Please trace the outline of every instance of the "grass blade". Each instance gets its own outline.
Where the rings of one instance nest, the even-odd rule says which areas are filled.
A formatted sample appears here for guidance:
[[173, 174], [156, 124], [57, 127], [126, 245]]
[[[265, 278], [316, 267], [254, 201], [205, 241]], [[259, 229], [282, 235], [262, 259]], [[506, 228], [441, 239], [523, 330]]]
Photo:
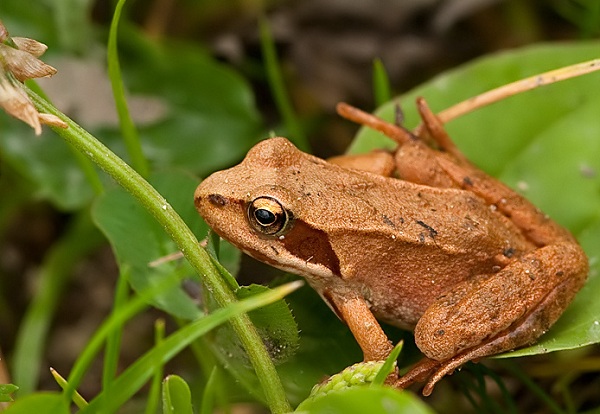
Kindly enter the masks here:
[[191, 343], [212, 329], [237, 315], [268, 304], [282, 298], [302, 285], [303, 281], [295, 281], [269, 291], [229, 305], [225, 308], [221, 308], [209, 315], [189, 324], [171, 335], [140, 358], [112, 383], [110, 388], [104, 390], [95, 398], [89, 404], [81, 413], [86, 414], [104, 412], [114, 412], [147, 382], [154, 371], [156, 364], [164, 364]]

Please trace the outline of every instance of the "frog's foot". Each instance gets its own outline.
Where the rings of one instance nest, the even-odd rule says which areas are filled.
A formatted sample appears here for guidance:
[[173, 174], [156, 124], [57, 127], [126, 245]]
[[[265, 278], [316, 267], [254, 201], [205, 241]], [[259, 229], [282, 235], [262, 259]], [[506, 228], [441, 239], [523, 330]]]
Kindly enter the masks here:
[[[424, 358], [412, 367], [410, 371], [396, 380], [393, 384], [394, 387], [403, 389], [414, 383], [427, 381], [438, 369], [442, 363], [428, 358]], [[431, 394], [435, 381], [431, 386], [427, 393], [423, 389], [423, 395], [427, 396]]]
[[423, 396], [429, 396], [432, 392], [437, 382], [447, 375], [451, 375], [455, 370], [467, 362], [480, 357], [479, 352], [472, 353], [467, 352], [456, 356], [446, 361], [438, 361], [428, 358], [424, 358], [411, 368], [411, 370], [401, 377], [396, 380], [393, 384], [394, 387], [403, 389], [414, 383], [421, 382], [426, 382], [422, 392]]

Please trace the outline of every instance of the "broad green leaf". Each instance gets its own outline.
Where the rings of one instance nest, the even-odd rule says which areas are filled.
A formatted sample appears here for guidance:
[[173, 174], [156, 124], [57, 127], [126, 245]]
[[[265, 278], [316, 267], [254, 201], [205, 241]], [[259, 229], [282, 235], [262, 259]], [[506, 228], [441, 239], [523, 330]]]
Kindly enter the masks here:
[[[597, 92], [600, 87], [600, 73], [594, 73], [521, 94], [464, 116], [447, 124], [448, 131], [461, 150], [479, 167], [520, 191], [555, 220], [578, 235], [592, 265], [588, 283], [554, 327], [533, 347], [516, 352], [510, 355], [523, 355], [578, 347], [600, 341], [600, 330], [598, 326], [600, 302], [595, 299], [600, 291], [600, 279], [597, 275], [600, 255], [600, 242], [597, 238], [600, 213], [600, 97]], [[434, 111], [440, 111], [458, 102], [504, 84], [550, 70], [599, 57], [600, 41], [569, 44], [547, 44], [510, 51], [482, 58], [457, 69], [447, 72], [380, 108], [376, 113], [388, 120], [394, 120], [394, 104], [400, 102], [406, 115], [406, 126], [413, 127], [417, 122], [414, 100], [416, 96], [424, 96]], [[390, 142], [379, 134], [364, 128], [359, 133], [352, 147], [352, 151], [364, 151]]]
[[188, 44], [171, 42], [160, 45], [153, 40], [140, 36], [137, 31], [127, 29], [121, 37], [120, 50], [123, 62], [125, 82], [133, 93], [158, 97], [169, 107], [166, 116], [154, 123], [139, 129], [145, 151], [155, 166], [184, 168], [202, 176], [238, 161], [261, 136], [261, 123], [250, 88], [244, 80], [229, 68], [216, 62], [207, 51]]
[[[185, 260], [179, 259], [165, 262], [155, 267], [148, 266], [151, 262], [177, 252], [176, 246], [153, 217], [124, 190], [120, 188], [114, 188], [99, 198], [92, 211], [94, 221], [110, 241], [120, 266], [128, 266], [131, 286], [138, 292], [158, 283], [165, 277], [196, 278], [194, 272]], [[193, 202], [193, 194], [198, 182], [195, 178], [181, 173], [164, 173], [151, 177], [150, 181], [165, 197], [200, 238], [206, 234], [207, 228], [196, 213]], [[164, 291], [152, 299], [154, 305], [178, 317], [186, 319], [194, 319], [201, 315], [198, 306], [181, 287]], [[229, 258], [229, 263], [237, 262], [240, 254], [227, 244], [223, 243], [222, 256]]]
[[162, 385], [163, 407], [163, 414], [180, 414], [193, 413], [190, 388], [184, 379], [176, 375], [170, 375], [165, 378]]
[[41, 413], [62, 414], [66, 414], [70, 413], [69, 407], [65, 399], [62, 394], [58, 393], [42, 392], [38, 392], [19, 399], [2, 413], [9, 414], [22, 414]]
[[517, 356], [532, 355], [564, 349], [570, 349], [600, 342], [600, 305], [597, 300], [600, 290], [600, 255], [598, 251], [600, 247], [600, 219], [585, 228], [579, 236], [580, 243], [586, 252], [596, 252], [590, 256], [590, 270], [589, 279], [574, 301], [547, 334], [542, 337], [537, 343], [532, 346], [506, 354], [501, 356]]
[[[298, 327], [288, 305], [284, 300], [282, 300], [253, 311], [249, 315], [260, 334], [272, 359], [277, 363], [281, 363], [285, 361], [294, 354], [298, 347], [299, 338]], [[235, 293], [239, 300], [268, 291], [270, 289], [261, 285], [254, 284], [242, 287]]]
[[308, 399], [298, 406], [296, 413], [325, 414], [334, 414], [338, 413], [343, 414], [363, 413], [376, 414], [399, 414], [403, 413], [418, 414], [429, 414], [434, 412], [429, 407], [413, 394], [407, 391], [401, 391], [386, 387], [376, 386], [371, 386], [367, 387], [357, 387], [331, 392], [325, 395]]
[[34, 184], [36, 198], [51, 200], [59, 208], [65, 210], [74, 210], [88, 204], [93, 194], [92, 189], [87, 182], [73, 155], [71, 147], [45, 127], [40, 137], [36, 137], [32, 129], [2, 112], [0, 116], [0, 159], [10, 165], [23, 176]]
[[[271, 357], [276, 364], [285, 363], [297, 351], [299, 339], [298, 327], [286, 301], [280, 300], [262, 308], [254, 310], [248, 314], [259, 333]], [[210, 343], [214, 352], [238, 383], [242, 385], [246, 391], [255, 396], [261, 395], [260, 385], [248, 358], [247, 354], [233, 330], [229, 325], [224, 325], [216, 329]], [[241, 300], [255, 296], [271, 290], [270, 288], [260, 285], [252, 285], [245, 287], [240, 287], [236, 292], [236, 296]], [[212, 309], [216, 306], [208, 296], [206, 300]]]

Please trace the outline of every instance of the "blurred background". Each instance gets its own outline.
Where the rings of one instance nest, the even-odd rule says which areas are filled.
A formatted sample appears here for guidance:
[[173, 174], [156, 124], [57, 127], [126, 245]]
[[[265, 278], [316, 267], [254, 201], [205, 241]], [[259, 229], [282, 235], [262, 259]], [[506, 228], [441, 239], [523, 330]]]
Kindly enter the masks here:
[[[299, 123], [315, 154], [325, 157], [344, 152], [358, 128], [335, 115], [335, 103], [345, 101], [371, 112], [376, 107], [373, 85], [373, 61], [379, 58], [387, 72], [393, 93], [399, 95], [447, 70], [487, 54], [544, 42], [563, 42], [596, 39], [600, 36], [600, 0], [264, 0], [165, 0], [131, 1], [127, 6], [121, 25], [119, 48], [134, 121], [152, 138], [147, 148], [158, 167], [179, 162], [199, 177], [237, 162], [254, 142], [274, 131], [284, 136], [287, 132], [269, 84], [261, 42], [259, 19], [264, 18], [271, 32], [284, 83]], [[64, 233], [74, 212], [91, 201], [90, 189], [79, 190], [79, 178], [56, 179], [53, 183], [37, 184], [44, 170], [37, 171], [9, 129], [13, 119], [0, 117], [0, 132], [6, 138], [1, 152], [0, 213], [0, 349], [8, 357], [14, 353], [20, 324], [38, 284], [39, 269], [56, 240]], [[118, 136], [118, 123], [106, 70], [106, 40], [115, 2], [104, 0], [37, 0], [33, 2], [1, 0], [0, 18], [13, 36], [31, 37], [50, 46], [44, 60], [60, 70], [55, 77], [38, 82], [56, 106], [88, 129], [109, 140]], [[65, 280], [44, 351], [44, 363], [66, 373], [85, 342], [112, 306], [114, 284], [118, 273], [110, 247], [98, 241], [99, 249], [72, 268], [72, 276]], [[183, 128], [203, 130], [205, 137], [223, 128], [243, 139], [234, 151], [225, 145], [216, 151], [224, 157], [202, 156], [203, 147], [194, 147], [194, 133], [180, 155], [165, 155], [158, 143], [183, 136]], [[131, 326], [122, 350], [124, 361], [137, 355], [152, 341], [152, 326], [160, 311], [150, 311]], [[197, 71], [209, 74], [214, 65], [228, 74], [215, 80], [214, 94], [195, 97]], [[245, 107], [218, 103], [219, 86], [234, 83], [240, 88], [226, 92], [244, 102]], [[160, 123], [174, 112], [172, 103], [195, 102], [198, 107], [175, 114], [176, 129]], [[200, 54], [210, 60], [209, 67], [184, 54], [166, 54], [153, 48], [153, 44], [167, 45], [167, 49]], [[100, 371], [86, 378], [81, 391], [93, 395], [99, 382]], [[42, 370], [39, 389], [56, 389], [55, 381]], [[210, 124], [240, 110], [239, 124]], [[169, 87], [169, 105], [152, 95], [151, 91]], [[194, 158], [207, 158], [208, 166], [196, 167]], [[270, 279], [269, 271], [262, 268], [260, 281]], [[41, 148], [42, 158], [59, 157]], [[241, 268], [256, 268], [246, 258]], [[116, 151], [122, 150], [122, 144], [115, 143]]]

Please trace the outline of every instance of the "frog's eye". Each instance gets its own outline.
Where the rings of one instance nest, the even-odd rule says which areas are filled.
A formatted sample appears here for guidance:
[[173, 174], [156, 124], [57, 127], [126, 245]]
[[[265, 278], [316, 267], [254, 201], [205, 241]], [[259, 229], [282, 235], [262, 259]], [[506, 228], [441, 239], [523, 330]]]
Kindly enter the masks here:
[[292, 221], [292, 216], [291, 212], [285, 209], [279, 201], [271, 197], [258, 197], [249, 203], [247, 213], [250, 225], [257, 231], [262, 234], [272, 236], [277, 236], [281, 235], [288, 230]]

